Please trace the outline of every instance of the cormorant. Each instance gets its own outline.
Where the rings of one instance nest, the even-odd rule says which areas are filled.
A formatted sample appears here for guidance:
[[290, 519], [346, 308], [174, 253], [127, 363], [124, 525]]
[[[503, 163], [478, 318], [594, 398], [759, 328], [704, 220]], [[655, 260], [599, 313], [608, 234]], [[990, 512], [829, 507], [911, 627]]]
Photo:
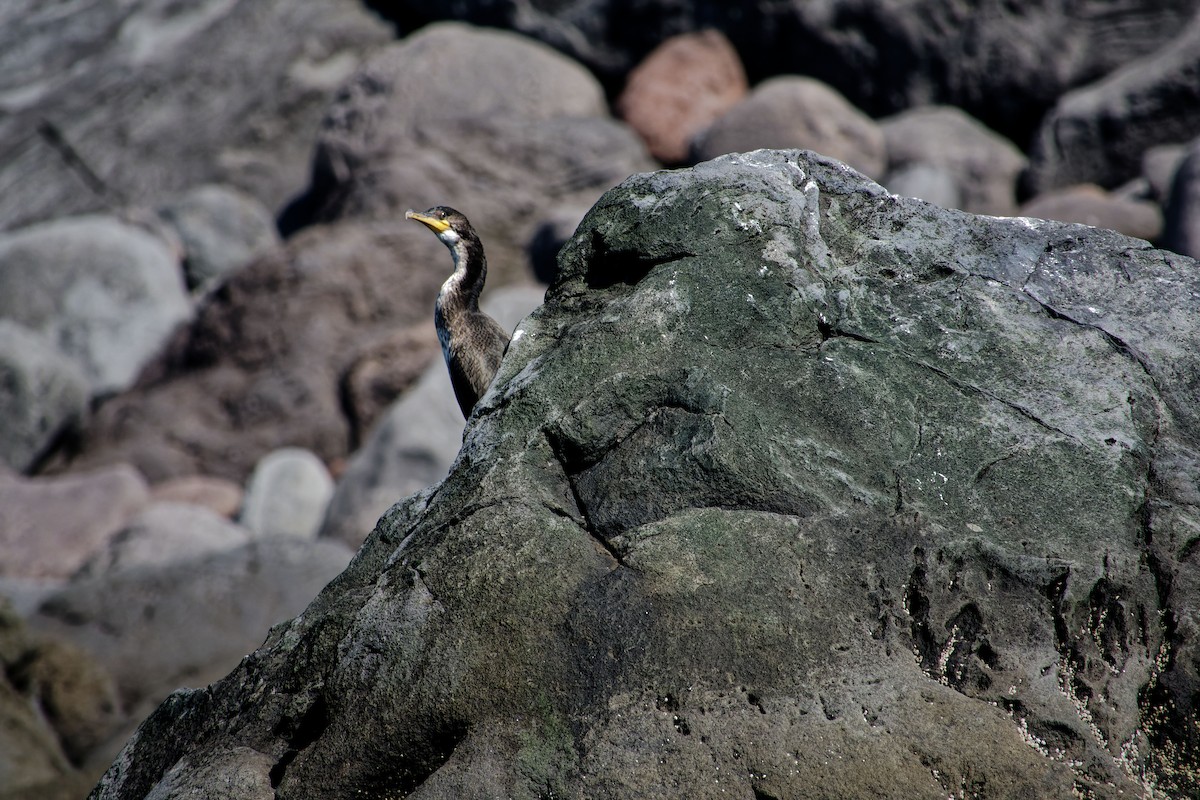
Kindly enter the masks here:
[[410, 210], [406, 212], [406, 218], [416, 220], [432, 230], [451, 252], [455, 270], [441, 288], [435, 304], [435, 325], [456, 397], [464, 416], [468, 417], [475, 404], [488, 388], [506, 350], [510, 337], [503, 327], [493, 319], [480, 311], [478, 302], [486, 277], [486, 260], [481, 242], [465, 216], [451, 207], [438, 206], [421, 213]]

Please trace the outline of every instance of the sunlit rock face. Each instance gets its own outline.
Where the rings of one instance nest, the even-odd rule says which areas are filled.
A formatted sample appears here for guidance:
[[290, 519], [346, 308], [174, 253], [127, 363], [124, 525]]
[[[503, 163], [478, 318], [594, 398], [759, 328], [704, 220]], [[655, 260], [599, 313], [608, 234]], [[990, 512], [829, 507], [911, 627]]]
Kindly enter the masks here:
[[346, 571], [303, 613], [210, 690], [177, 693], [139, 729], [93, 797], [178, 797], [219, 780], [239, 797], [324, 798], [378, 797], [789, 798], [1140, 796], [1149, 787], [1181, 797], [1197, 772], [1197, 538], [1200, 534], [1200, 272], [1194, 262], [1111, 232], [1064, 224], [979, 217], [897, 197], [844, 166], [801, 151], [754, 151], [679, 171], [636, 175], [601, 198], [560, 255], [560, 275], [542, 308], [521, 324], [492, 388], [476, 408], [450, 476], [389, 510]]

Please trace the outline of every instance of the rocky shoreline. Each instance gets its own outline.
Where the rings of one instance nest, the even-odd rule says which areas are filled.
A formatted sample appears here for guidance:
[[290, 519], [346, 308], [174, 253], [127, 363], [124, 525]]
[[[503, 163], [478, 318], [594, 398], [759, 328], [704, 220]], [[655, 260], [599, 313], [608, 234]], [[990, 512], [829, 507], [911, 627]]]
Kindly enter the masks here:
[[0, 799], [82, 796], [140, 721], [173, 689], [217, 680], [260, 644], [270, 626], [294, 616], [343, 568], [389, 506], [445, 477], [463, 440], [431, 324], [432, 300], [449, 267], [440, 244], [402, 220], [403, 210], [447, 203], [467, 212], [488, 247], [490, 311], [511, 329], [540, 303], [559, 247], [602, 194], [629, 176], [764, 148], [805, 149], [838, 159], [897, 195], [972, 214], [1075, 222], [1116, 231], [1196, 259], [1200, 249], [1200, 2], [1114, 3], [1105, 15], [1012, 7], [996, 0], [963, 18], [954, 2], [785, 4], [664, 3], [587, 0], [552, 12], [516, 2], [455, 4], [454, 21], [431, 19], [428, 3], [393, 2], [207, 3], [186, 14], [165, 0], [65, 14], [23, 0], [0, 10], [0, 203], [0, 711]]

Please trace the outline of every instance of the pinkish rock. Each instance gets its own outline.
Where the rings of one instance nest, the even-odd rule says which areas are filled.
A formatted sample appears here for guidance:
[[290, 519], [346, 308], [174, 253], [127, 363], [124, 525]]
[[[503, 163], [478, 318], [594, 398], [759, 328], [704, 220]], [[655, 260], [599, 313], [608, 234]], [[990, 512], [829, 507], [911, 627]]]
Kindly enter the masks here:
[[227, 479], [206, 475], [188, 475], [168, 480], [151, 487], [151, 499], [156, 502], [177, 503], [204, 507], [223, 517], [231, 519], [236, 515], [241, 507], [244, 492], [241, 486]]
[[747, 95], [748, 87], [745, 72], [738, 54], [726, 37], [715, 29], [670, 37], [647, 56], [630, 74], [624, 90], [616, 102], [616, 111], [644, 140], [652, 156], [665, 163], [672, 164], [687, 160], [691, 139]]
[[1163, 231], [1163, 215], [1154, 203], [1119, 197], [1093, 184], [1081, 184], [1048, 192], [1034, 198], [1022, 206], [1019, 212], [1021, 216], [1079, 223], [1114, 230], [1127, 235], [1148, 240], [1155, 240]]
[[149, 498], [149, 491], [145, 480], [137, 470], [125, 463], [90, 472], [50, 478], [26, 479], [0, 476], [0, 577], [40, 578], [69, 576], [118, 532], [129, 517], [145, 506]]

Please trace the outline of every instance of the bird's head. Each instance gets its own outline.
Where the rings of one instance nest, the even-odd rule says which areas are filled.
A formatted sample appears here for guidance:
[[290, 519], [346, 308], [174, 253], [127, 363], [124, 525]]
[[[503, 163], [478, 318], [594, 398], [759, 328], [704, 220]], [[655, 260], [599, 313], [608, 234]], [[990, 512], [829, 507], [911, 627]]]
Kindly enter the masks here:
[[452, 249], [460, 240], [476, 238], [471, 225], [463, 214], [452, 208], [444, 206], [436, 206], [424, 212], [407, 211], [404, 217], [420, 222], [434, 232], [442, 242]]

